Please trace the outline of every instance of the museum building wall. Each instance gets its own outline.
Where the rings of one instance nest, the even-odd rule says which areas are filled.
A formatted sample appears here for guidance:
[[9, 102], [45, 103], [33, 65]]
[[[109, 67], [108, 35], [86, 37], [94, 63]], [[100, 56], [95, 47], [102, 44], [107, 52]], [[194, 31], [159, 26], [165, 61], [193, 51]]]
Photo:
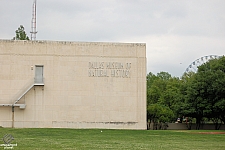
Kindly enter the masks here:
[[28, 41], [0, 40], [0, 126], [4, 127], [27, 128], [96, 128], [119, 129], [146, 129], [146, 45], [142, 43], [121, 43], [87, 42], [67, 42], [45, 41]]

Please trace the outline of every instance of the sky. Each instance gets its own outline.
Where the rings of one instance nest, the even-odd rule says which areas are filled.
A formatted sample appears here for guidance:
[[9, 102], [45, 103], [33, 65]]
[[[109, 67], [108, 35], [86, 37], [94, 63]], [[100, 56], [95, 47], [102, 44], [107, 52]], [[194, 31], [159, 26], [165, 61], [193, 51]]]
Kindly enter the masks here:
[[[37, 0], [37, 40], [61, 41], [100, 42], [138, 43], [146, 43], [147, 73], [151, 72], [156, 74], [162, 71], [170, 73], [172, 76], [179, 77], [182, 75], [192, 62], [202, 57], [210, 55], [224, 55], [225, 51], [225, 0], [62, 0]], [[12, 39], [15, 35], [15, 30], [21, 25], [23, 25], [27, 34], [30, 38], [33, 0], [0, 0], [0, 39]]]

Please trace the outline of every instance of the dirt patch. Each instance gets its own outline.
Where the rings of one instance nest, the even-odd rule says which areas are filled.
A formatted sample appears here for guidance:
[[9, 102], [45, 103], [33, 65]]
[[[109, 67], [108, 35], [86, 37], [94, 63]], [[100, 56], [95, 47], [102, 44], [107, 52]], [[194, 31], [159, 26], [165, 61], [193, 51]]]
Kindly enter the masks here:
[[225, 132], [197, 132], [197, 134], [225, 134]]

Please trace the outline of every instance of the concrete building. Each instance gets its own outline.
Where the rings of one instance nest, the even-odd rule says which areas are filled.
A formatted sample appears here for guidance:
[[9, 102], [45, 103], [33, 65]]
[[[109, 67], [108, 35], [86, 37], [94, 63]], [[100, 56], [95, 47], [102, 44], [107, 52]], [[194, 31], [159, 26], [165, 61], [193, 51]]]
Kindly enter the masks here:
[[63, 42], [41, 41], [24, 41], [0, 40], [0, 126], [5, 127], [28, 128], [96, 128], [119, 129], [146, 129], [146, 45], [139, 43], [108, 43], [86, 42]]

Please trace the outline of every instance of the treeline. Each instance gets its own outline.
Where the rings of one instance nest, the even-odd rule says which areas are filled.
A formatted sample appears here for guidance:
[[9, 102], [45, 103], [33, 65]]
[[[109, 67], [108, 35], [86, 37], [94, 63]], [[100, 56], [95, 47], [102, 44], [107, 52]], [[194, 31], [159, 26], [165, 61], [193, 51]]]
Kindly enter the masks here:
[[181, 118], [181, 122], [185, 120], [188, 128], [191, 129], [191, 124], [194, 120], [196, 124], [196, 129], [199, 129], [201, 125], [205, 121], [209, 121], [215, 124], [215, 129], [219, 129], [221, 125], [225, 123], [225, 58], [224, 56], [217, 59], [213, 59], [202, 65], [198, 67], [198, 71], [196, 73], [192, 72], [186, 73], [180, 78], [176, 77], [172, 77], [169, 73], [165, 72], [161, 72], [156, 74], [156, 75], [150, 72], [147, 76], [147, 118], [148, 122], [155, 124], [171, 122], [177, 121], [177, 118]]

